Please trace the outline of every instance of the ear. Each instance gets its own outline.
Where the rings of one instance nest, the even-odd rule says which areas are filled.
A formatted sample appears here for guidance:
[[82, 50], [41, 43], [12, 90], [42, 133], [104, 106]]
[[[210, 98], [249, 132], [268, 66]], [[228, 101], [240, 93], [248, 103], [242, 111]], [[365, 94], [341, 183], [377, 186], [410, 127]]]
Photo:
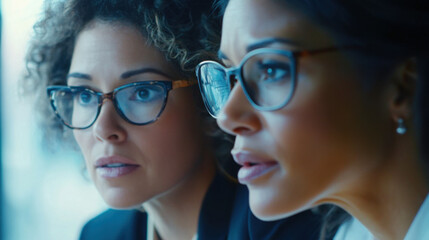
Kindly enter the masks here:
[[402, 119], [406, 121], [412, 117], [413, 104], [415, 100], [416, 86], [418, 77], [416, 59], [414, 58], [410, 58], [398, 65], [392, 77], [393, 90], [393, 95], [391, 99], [390, 104], [391, 115], [394, 121], [398, 123], [398, 119]]

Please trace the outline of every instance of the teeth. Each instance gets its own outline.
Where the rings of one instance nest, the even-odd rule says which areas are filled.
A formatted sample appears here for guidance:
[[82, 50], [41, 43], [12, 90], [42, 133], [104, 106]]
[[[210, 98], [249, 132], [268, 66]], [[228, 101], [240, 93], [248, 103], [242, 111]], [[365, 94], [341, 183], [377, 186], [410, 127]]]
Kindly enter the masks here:
[[122, 167], [126, 165], [124, 164], [119, 163], [116, 163], [112, 164], [108, 164], [103, 167], [108, 167], [112, 168], [117, 167]]

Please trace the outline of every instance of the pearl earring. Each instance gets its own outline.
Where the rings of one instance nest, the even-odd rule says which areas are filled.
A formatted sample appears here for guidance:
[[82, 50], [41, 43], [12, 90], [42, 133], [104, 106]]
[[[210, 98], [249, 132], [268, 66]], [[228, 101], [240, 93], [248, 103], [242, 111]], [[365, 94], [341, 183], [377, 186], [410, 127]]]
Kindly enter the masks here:
[[403, 135], [407, 132], [407, 128], [405, 127], [404, 120], [401, 118], [400, 118], [397, 120], [398, 124], [398, 128], [397, 126], [396, 131], [399, 135]]

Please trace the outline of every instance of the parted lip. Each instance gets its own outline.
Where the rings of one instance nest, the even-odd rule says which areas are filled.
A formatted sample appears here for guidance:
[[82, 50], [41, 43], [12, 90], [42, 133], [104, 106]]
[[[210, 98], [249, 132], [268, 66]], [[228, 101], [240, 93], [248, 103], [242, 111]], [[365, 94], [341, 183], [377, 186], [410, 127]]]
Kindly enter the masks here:
[[232, 149], [231, 153], [236, 163], [242, 166], [246, 166], [258, 164], [267, 163], [271, 163], [276, 162], [275, 160], [267, 158], [262, 157], [252, 152], [245, 150], [238, 150]]
[[125, 157], [124, 157], [117, 155], [113, 155], [111, 156], [107, 156], [98, 158], [95, 163], [94, 165], [96, 168], [103, 167], [113, 164], [122, 164], [138, 166], [140, 165], [136, 163], [136, 162]]

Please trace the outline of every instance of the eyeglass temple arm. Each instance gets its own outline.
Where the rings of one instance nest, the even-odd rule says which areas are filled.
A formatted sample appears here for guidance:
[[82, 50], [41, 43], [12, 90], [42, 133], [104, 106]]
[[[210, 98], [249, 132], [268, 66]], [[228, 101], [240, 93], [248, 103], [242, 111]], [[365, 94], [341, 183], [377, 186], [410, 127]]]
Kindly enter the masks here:
[[197, 82], [196, 81], [188, 80], [174, 80], [176, 81], [172, 81], [172, 89], [180, 88], [185, 87], [186, 87], [197, 84]]

